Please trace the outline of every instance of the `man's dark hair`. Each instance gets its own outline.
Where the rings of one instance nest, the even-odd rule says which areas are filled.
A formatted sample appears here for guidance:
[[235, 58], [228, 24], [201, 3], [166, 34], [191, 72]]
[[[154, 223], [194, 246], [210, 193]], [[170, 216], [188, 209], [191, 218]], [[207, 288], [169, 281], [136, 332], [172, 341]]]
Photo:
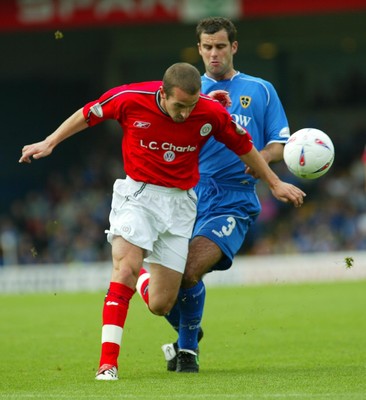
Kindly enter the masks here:
[[167, 69], [163, 77], [163, 87], [165, 92], [168, 98], [172, 94], [173, 88], [177, 87], [189, 95], [193, 95], [200, 91], [201, 85], [201, 77], [199, 71], [192, 64], [182, 62], [174, 64]]
[[196, 28], [196, 36], [199, 44], [201, 40], [201, 36], [203, 33], [208, 34], [213, 34], [223, 29], [227, 32], [229, 41], [231, 44], [236, 41], [237, 35], [237, 30], [235, 26], [232, 21], [226, 18], [222, 17], [211, 17], [200, 20]]

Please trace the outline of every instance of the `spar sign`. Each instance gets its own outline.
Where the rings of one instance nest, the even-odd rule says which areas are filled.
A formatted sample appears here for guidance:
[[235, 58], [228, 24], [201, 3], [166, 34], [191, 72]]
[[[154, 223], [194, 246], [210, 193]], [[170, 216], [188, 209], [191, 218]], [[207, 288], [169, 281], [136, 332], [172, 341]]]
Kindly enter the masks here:
[[171, 22], [192, 22], [209, 15], [220, 15], [235, 18], [241, 15], [241, 0], [159, 0], [14, 0], [10, 1], [2, 0], [0, 16], [0, 30], [47, 29], [90, 26], [152, 23]]
[[309, 0], [296, 1], [292, 0], [0, 0], [0, 31], [23, 30], [58, 29], [85, 27], [136, 24], [158, 24], [164, 22], [193, 23], [206, 16], [224, 16], [234, 20], [240, 20], [247, 17], [256, 18], [284, 15], [301, 15], [366, 10], [366, 0], [323, 0], [319, 1]]

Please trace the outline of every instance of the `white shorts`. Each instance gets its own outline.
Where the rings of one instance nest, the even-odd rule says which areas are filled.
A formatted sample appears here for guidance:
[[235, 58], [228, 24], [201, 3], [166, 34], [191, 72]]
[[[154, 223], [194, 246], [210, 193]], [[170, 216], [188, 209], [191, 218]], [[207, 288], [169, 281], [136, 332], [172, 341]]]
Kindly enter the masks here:
[[121, 236], [127, 241], [145, 250], [146, 254], [145, 262], [156, 263], [177, 271], [183, 273], [185, 267], [188, 251], [188, 242], [191, 237], [196, 215], [196, 195], [192, 188], [186, 191], [175, 188], [169, 188], [135, 181], [128, 177], [124, 180], [118, 178], [113, 185], [113, 195], [110, 216], [110, 229], [106, 231], [108, 242], [112, 243], [113, 236]]

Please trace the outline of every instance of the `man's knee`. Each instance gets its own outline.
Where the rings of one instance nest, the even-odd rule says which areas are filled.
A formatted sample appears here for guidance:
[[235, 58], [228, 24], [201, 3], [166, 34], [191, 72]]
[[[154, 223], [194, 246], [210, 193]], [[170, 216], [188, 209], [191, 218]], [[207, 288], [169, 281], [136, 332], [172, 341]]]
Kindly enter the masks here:
[[176, 299], [172, 300], [155, 299], [150, 297], [149, 300], [149, 304], [148, 306], [150, 311], [154, 314], [159, 316], [163, 316], [167, 314], [173, 307], [175, 303]]
[[183, 275], [182, 280], [181, 286], [184, 288], [189, 288], [195, 286], [202, 278], [202, 274], [198, 271], [194, 269], [192, 269], [187, 266], [187, 267]]
[[196, 236], [192, 241], [189, 248], [189, 252], [186, 266], [181, 285], [184, 288], [190, 288], [196, 285], [211, 268], [222, 258], [223, 254], [219, 246], [206, 237], [200, 236]]

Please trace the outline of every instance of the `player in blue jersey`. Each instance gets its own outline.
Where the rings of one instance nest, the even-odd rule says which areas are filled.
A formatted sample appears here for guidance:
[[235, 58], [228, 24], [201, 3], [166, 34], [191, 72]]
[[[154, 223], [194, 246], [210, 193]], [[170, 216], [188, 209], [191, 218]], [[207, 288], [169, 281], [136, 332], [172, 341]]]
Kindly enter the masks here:
[[[225, 270], [231, 267], [234, 256], [241, 247], [249, 228], [255, 221], [262, 209], [255, 190], [256, 174], [243, 164], [232, 151], [228, 150], [224, 145], [211, 138], [202, 149], [200, 155], [200, 182], [195, 188], [198, 198], [198, 214], [189, 250], [188, 258], [177, 302], [166, 318], [179, 335], [176, 343], [166, 345], [162, 348], [166, 357], [168, 370], [180, 372], [198, 372], [198, 342], [204, 334], [200, 326], [204, 307], [205, 287], [202, 278], [207, 273], [214, 270]], [[255, 145], [268, 163], [280, 161], [283, 157], [283, 147], [290, 134], [286, 116], [278, 96], [272, 84], [262, 79], [247, 75], [234, 69], [233, 58], [238, 49], [235, 24], [225, 18], [215, 17], [201, 20], [196, 27], [199, 52], [203, 60], [206, 72], [202, 77], [202, 92], [207, 93], [218, 90], [223, 90], [229, 93], [232, 103], [228, 109], [234, 120], [247, 129], [251, 134]], [[145, 274], [140, 281], [140, 291], [144, 280], [149, 274]]]

